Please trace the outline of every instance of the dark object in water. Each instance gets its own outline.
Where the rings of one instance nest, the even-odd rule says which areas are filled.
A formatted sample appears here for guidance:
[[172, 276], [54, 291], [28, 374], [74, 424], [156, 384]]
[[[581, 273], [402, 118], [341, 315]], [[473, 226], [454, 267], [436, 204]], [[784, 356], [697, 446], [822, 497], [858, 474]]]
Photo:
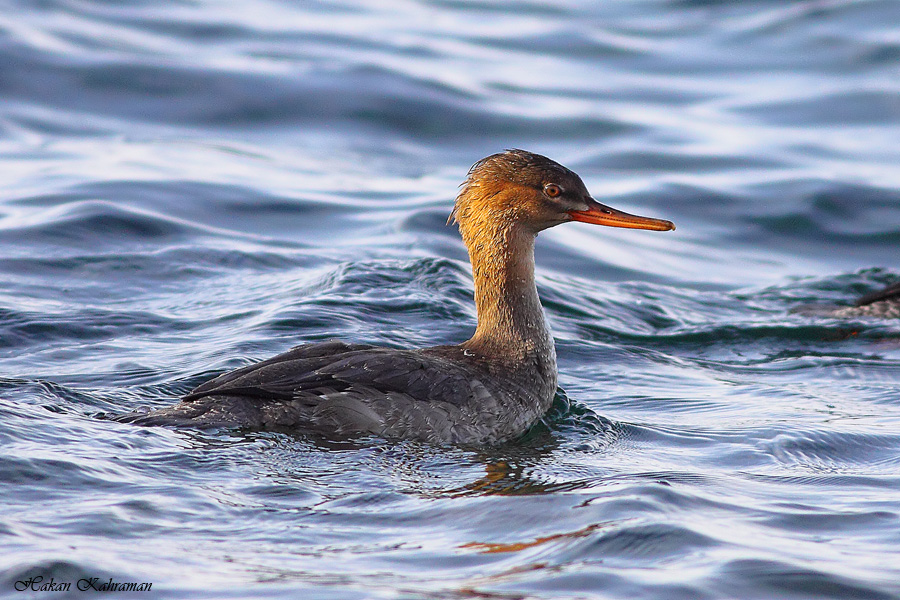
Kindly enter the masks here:
[[900, 317], [900, 281], [878, 291], [867, 294], [859, 298], [852, 307], [845, 307], [834, 310], [830, 316], [841, 317], [852, 317], [861, 316], [891, 319]]
[[812, 316], [844, 318], [869, 317], [887, 319], [900, 318], [900, 281], [880, 290], [866, 294], [857, 299], [853, 306], [840, 306], [816, 304], [800, 306], [790, 311], [794, 313]]

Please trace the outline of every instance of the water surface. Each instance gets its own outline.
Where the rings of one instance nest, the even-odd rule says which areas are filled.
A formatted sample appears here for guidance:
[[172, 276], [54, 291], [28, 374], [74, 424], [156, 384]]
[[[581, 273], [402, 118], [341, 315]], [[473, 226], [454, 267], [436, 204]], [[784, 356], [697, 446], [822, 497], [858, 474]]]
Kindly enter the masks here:
[[[466, 598], [900, 598], [900, 322], [840, 320], [791, 313], [800, 304], [843, 302], [897, 280], [900, 236], [900, 3], [879, 1], [393, 2], [120, 2], [9, 0], [0, 5], [0, 584], [3, 596], [23, 597], [14, 584], [32, 577], [152, 582], [153, 597]], [[473, 291], [464, 247], [446, 219], [459, 183], [474, 160], [509, 146], [546, 154], [580, 173], [596, 198], [624, 210], [674, 220], [673, 233], [636, 232], [570, 224], [543, 233], [538, 244], [538, 285], [558, 347], [561, 391], [548, 419], [518, 442], [483, 450], [367, 440], [333, 444], [280, 433], [146, 429], [108, 422], [101, 415], [169, 404], [209, 377], [306, 342], [332, 338], [399, 347], [464, 341], [474, 327]]]

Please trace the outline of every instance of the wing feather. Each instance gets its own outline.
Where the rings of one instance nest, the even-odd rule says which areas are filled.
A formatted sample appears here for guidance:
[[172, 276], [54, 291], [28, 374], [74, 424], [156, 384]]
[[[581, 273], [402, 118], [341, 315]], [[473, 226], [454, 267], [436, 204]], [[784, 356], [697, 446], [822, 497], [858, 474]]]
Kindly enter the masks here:
[[454, 359], [448, 347], [425, 351], [402, 350], [336, 342], [323, 342], [294, 348], [271, 359], [224, 374], [198, 387], [184, 397], [182, 404], [144, 415], [125, 416], [124, 420], [140, 423], [190, 422], [200, 425], [262, 427], [288, 427], [326, 432], [339, 435], [361, 432], [396, 438], [414, 438], [439, 442], [473, 441], [496, 438], [498, 425], [503, 422], [505, 388], [495, 390], [483, 383], [482, 366]]

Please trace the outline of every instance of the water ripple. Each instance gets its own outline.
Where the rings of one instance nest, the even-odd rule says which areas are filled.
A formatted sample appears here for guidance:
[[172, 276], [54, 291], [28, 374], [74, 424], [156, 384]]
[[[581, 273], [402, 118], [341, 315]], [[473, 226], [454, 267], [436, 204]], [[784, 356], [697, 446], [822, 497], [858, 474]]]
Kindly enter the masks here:
[[[824, 312], [896, 282], [900, 215], [897, 3], [887, 0], [764, 1], [654, 0], [636, 3], [402, 1], [178, 3], [16, 0], [0, 16], [0, 356], [0, 538], [3, 593], [30, 576], [152, 581], [157, 595], [178, 597], [445, 598], [898, 598], [900, 419], [900, 323], [895, 319], [830, 317]], [[267, 432], [134, 428], [105, 418], [133, 407], [163, 407], [208, 378], [308, 341], [334, 338], [401, 347], [463, 341], [474, 329], [473, 289], [465, 249], [446, 219], [464, 172], [476, 159], [507, 147], [523, 147], [549, 155], [580, 173], [594, 198], [627, 211], [672, 219], [679, 228], [667, 235], [570, 224], [542, 233], [536, 248], [538, 286], [557, 342], [561, 387], [549, 414], [519, 441], [478, 450], [364, 439], [338, 441]]]

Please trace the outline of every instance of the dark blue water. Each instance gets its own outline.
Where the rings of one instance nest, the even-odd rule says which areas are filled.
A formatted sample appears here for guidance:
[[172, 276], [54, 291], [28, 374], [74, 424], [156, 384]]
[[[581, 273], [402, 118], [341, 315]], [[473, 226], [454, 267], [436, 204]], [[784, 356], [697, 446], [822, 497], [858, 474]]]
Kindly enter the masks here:
[[[16, 592], [16, 583], [36, 576], [72, 584], [71, 597], [80, 578], [152, 583], [152, 591], [115, 597], [451, 598], [899, 598], [900, 582], [900, 321], [841, 320], [791, 313], [803, 303], [843, 303], [900, 278], [900, 3], [886, 0], [529, 2], [382, 2], [0, 0], [0, 596], [49, 598], [49, 592]], [[444, 224], [460, 181], [473, 161], [510, 146], [546, 154], [580, 173], [597, 199], [629, 211], [674, 220], [679, 230], [666, 234], [568, 224], [541, 234], [537, 281], [558, 346], [561, 393], [547, 421], [518, 442], [482, 451], [367, 439], [332, 445], [279, 433], [205, 432], [139, 428], [103, 420], [101, 415], [164, 405], [213, 375], [272, 355], [299, 343], [329, 338], [410, 347], [462, 341], [474, 328], [472, 284], [459, 234]]]

